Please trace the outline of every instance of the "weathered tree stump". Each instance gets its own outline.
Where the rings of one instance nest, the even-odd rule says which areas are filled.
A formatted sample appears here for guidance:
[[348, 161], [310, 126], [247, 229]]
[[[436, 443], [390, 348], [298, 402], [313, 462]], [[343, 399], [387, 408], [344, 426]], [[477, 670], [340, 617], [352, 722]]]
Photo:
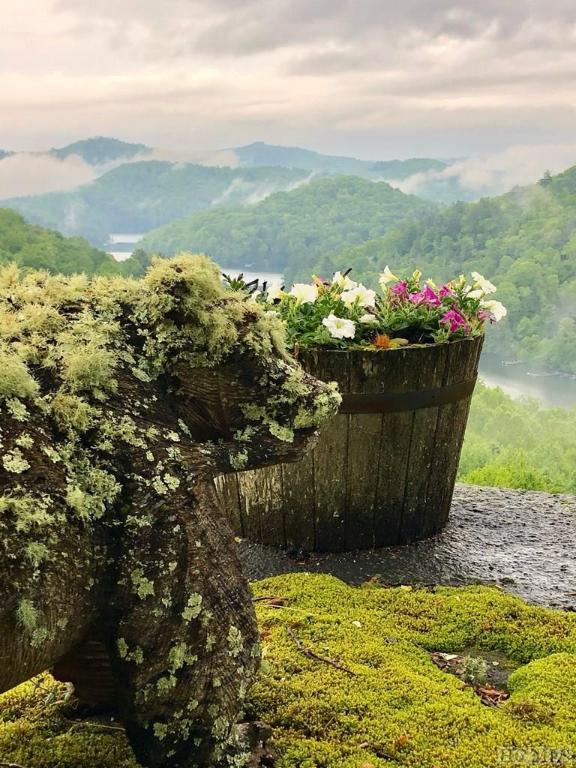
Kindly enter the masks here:
[[13, 266], [0, 271], [0, 692], [54, 665], [56, 677], [74, 682], [79, 696], [92, 705], [115, 705], [139, 760], [145, 767], [186, 768], [209, 765], [227, 752], [233, 724], [258, 664], [258, 634], [248, 586], [241, 572], [232, 531], [216, 498], [213, 477], [224, 472], [298, 459], [315, 438], [317, 426], [336, 410], [339, 400], [333, 389], [312, 378], [285, 355], [281, 324], [242, 296], [223, 289], [216, 266], [205, 257], [181, 257], [156, 263], [142, 281], [53, 277], [41, 272], [20, 277]]
[[344, 398], [339, 413], [324, 429], [314, 450], [300, 461], [218, 478], [217, 488], [238, 534], [260, 543], [310, 551], [340, 551], [402, 544], [435, 535], [447, 522], [483, 337], [439, 344], [378, 351], [309, 350], [299, 358], [306, 370], [324, 381], [336, 381]]

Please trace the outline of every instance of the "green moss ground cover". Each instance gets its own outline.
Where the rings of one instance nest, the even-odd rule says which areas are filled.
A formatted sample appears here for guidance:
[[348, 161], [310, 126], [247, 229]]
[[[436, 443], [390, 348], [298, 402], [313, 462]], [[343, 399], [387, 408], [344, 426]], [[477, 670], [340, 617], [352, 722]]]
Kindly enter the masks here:
[[[257, 600], [264, 656], [262, 671], [249, 701], [247, 716], [269, 722], [274, 728], [280, 768], [392, 768], [488, 768], [505, 764], [518, 766], [536, 758], [541, 763], [576, 767], [576, 615], [532, 606], [497, 589], [478, 586], [434, 589], [384, 588], [374, 583], [355, 589], [327, 575], [292, 574], [260, 581], [253, 588]], [[110, 721], [72, 722], [65, 716], [64, 687], [44, 676], [0, 697], [0, 761], [17, 763], [28, 768], [137, 768], [123, 735]], [[432, 664], [430, 651], [457, 652], [470, 647], [503, 652], [516, 667], [508, 682], [510, 698], [497, 708], [485, 707], [472, 689]]]

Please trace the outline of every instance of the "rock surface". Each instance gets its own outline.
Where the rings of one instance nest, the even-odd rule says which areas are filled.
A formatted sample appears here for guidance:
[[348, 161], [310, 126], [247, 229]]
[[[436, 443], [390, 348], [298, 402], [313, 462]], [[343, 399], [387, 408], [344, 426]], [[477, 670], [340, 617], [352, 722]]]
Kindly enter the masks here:
[[459, 585], [479, 582], [497, 585], [534, 603], [576, 610], [576, 497], [535, 492], [464, 485], [457, 485], [448, 526], [440, 535], [428, 540], [405, 546], [357, 552], [322, 555], [279, 551], [243, 540], [239, 541], [239, 552], [246, 575], [251, 580], [288, 572], [306, 571], [330, 573], [351, 584], [359, 584], [377, 576], [385, 584], [432, 584]]

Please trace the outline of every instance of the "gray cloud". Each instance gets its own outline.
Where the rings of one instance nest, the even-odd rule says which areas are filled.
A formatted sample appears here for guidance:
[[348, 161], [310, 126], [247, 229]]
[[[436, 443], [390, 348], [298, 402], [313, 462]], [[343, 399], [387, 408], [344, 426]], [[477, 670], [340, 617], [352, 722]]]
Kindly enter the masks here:
[[96, 173], [94, 168], [83, 162], [81, 158], [72, 156], [64, 160], [60, 160], [49, 155], [29, 153], [19, 153], [0, 160], [0, 199], [48, 192], [69, 190], [81, 184], [87, 183], [95, 178]]
[[11, 148], [56, 145], [86, 134], [114, 134], [124, 138], [196, 152], [261, 139], [279, 143], [303, 143], [322, 150], [374, 157], [422, 154], [460, 155], [503, 148], [514, 143], [567, 143], [573, 132], [576, 100], [576, 6], [572, 0], [481, 0], [267, 0], [18, 0], [0, 0], [0, 86], [3, 102], [1, 145]]
[[107, 0], [57, 0], [56, 8], [70, 12], [81, 18], [105, 23], [110, 30], [132, 26], [172, 35], [172, 44], [185, 55], [181, 45], [186, 40], [217, 57], [252, 54], [284, 47], [329, 41], [347, 44], [364, 40], [385, 43], [396, 40], [401, 36], [418, 32], [429, 38], [446, 37], [463, 40], [476, 39], [488, 30], [494, 39], [507, 40], [529, 35], [533, 44], [549, 40], [549, 28], [555, 25], [565, 29], [576, 23], [576, 8], [571, 0], [552, 0], [545, 4], [536, 0], [517, 0], [507, 3], [495, 0], [459, 0], [405, 0], [401, 3], [379, 0], [253, 0], [170, 0], [160, 3], [150, 0], [125, 0], [120, 4]]
[[389, 183], [407, 193], [418, 194], [424, 190], [448, 182], [456, 182], [461, 189], [475, 197], [501, 194], [516, 186], [521, 186], [534, 183], [541, 178], [546, 170], [557, 173], [576, 163], [576, 144], [558, 145], [519, 145], [494, 154], [465, 159], [455, 163], [444, 170], [419, 173], [400, 181], [388, 179]]

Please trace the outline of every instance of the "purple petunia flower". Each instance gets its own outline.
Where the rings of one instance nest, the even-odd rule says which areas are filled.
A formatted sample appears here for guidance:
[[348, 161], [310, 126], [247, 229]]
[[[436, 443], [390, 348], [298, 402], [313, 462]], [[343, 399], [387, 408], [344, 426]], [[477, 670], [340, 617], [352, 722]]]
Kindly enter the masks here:
[[439, 295], [442, 299], [448, 296], [453, 296], [455, 295], [453, 290], [447, 285], [443, 285], [439, 290]]
[[451, 309], [444, 314], [441, 319], [440, 322], [450, 325], [450, 332], [452, 333], [456, 331], [461, 327], [468, 331], [469, 327], [467, 322], [463, 315], [455, 309]]
[[391, 292], [400, 297], [407, 297], [407, 281], [399, 281], [399, 282], [391, 286], [390, 289]]
[[438, 306], [441, 304], [441, 300], [430, 286], [426, 285], [424, 289], [416, 293], [409, 294], [408, 298], [412, 303], [419, 304], [426, 304], [429, 306]]
[[478, 315], [478, 319], [482, 321], [486, 321], [487, 320], [493, 323], [496, 321], [495, 315], [487, 310], [479, 310]]

